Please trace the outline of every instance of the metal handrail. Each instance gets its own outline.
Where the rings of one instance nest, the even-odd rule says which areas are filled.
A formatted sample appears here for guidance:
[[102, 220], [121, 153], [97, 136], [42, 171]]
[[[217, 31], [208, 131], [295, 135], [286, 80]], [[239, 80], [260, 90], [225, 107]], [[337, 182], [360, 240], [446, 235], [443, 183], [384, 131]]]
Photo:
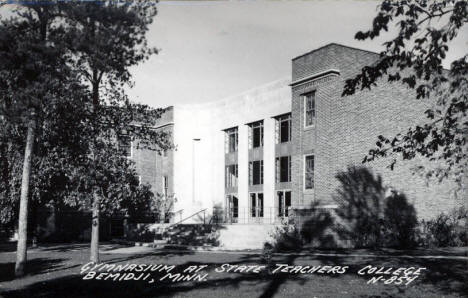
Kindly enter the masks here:
[[[209, 208], [204, 208], [206, 209], [203, 209], [183, 219], [178, 222], [172, 224], [168, 226], [167, 225], [167, 229], [168, 229], [185, 221], [202, 212], [204, 212]], [[204, 224], [205, 222], [205, 215], [204, 217]]]

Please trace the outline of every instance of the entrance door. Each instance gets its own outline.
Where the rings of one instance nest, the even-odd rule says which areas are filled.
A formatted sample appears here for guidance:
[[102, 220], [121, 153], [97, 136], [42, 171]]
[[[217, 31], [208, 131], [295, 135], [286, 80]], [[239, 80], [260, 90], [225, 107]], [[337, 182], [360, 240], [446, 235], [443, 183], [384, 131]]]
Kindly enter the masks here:
[[230, 223], [237, 223], [238, 221], [238, 198], [234, 195], [228, 195], [227, 198], [226, 207], [227, 221]]
[[263, 220], [264, 212], [264, 204], [263, 193], [251, 193], [250, 196], [250, 215], [252, 219], [255, 219], [255, 221], [261, 221]]

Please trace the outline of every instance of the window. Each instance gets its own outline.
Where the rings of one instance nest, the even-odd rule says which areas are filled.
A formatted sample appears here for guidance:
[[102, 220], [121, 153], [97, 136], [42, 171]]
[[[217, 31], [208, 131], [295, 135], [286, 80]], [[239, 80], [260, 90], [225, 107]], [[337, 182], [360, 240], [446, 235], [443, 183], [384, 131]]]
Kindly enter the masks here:
[[256, 122], [249, 125], [250, 128], [249, 133], [249, 148], [255, 148], [262, 147], [263, 145], [263, 121], [258, 121], [260, 122]]
[[226, 166], [226, 174], [225, 179], [226, 177], [226, 182], [225, 184], [226, 188], [237, 187], [238, 173], [238, 165], [236, 164], [234, 165], [230, 165]]
[[287, 114], [276, 118], [276, 143], [283, 143], [291, 141], [291, 114]]
[[263, 184], [263, 160], [258, 160], [260, 161], [255, 161], [249, 162], [249, 185], [258, 185]]
[[238, 149], [238, 129], [236, 126], [235, 128], [229, 129], [225, 131], [225, 143], [226, 153], [236, 152]]
[[163, 194], [164, 198], [167, 198], [168, 194], [168, 178], [167, 176], [163, 176], [162, 179]]
[[289, 208], [291, 205], [291, 191], [278, 191], [277, 193], [278, 207], [278, 216], [281, 217], [288, 217], [289, 213]]
[[276, 183], [285, 182], [290, 182], [291, 180], [291, 157], [289, 156], [283, 156], [281, 157], [277, 157], [276, 160]]
[[120, 135], [118, 139], [119, 152], [120, 151], [122, 155], [123, 156], [128, 157], [132, 157], [132, 146], [131, 137], [127, 135]]
[[315, 119], [315, 92], [312, 92], [305, 95], [304, 96], [304, 120], [305, 118], [304, 126], [307, 127], [314, 125]]
[[234, 221], [235, 222], [238, 217], [239, 213], [237, 212], [239, 211], [238, 204], [238, 199], [236, 196], [232, 195], [228, 195], [227, 198], [227, 212], [230, 221]]
[[305, 158], [305, 168], [304, 177], [305, 181], [304, 185], [305, 189], [313, 189], [314, 187], [314, 156], [312, 155], [306, 155]]
[[264, 204], [263, 197], [263, 193], [251, 193], [250, 196], [250, 213], [251, 217], [263, 217]]

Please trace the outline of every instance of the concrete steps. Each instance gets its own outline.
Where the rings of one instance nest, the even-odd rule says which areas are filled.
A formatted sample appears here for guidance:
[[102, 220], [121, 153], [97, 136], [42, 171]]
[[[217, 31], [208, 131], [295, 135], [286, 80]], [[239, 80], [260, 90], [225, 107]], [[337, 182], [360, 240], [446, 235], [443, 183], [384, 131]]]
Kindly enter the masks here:
[[233, 224], [231, 225], [224, 225], [219, 231], [219, 236], [218, 240], [221, 247], [227, 249], [262, 249], [265, 242], [272, 241], [272, 234], [277, 226], [273, 224]]

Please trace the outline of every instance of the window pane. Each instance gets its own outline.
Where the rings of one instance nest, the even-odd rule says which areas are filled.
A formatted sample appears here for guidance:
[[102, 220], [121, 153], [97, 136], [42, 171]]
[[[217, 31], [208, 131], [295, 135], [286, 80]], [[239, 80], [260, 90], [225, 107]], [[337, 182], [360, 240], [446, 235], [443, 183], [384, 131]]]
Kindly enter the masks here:
[[252, 217], [256, 217], [256, 195], [255, 193], [251, 193], [251, 215]]
[[257, 127], [253, 129], [253, 148], [256, 148], [261, 146], [261, 142], [260, 129], [261, 128]]
[[282, 121], [281, 123], [280, 138], [280, 142], [282, 143], [290, 141], [290, 134], [289, 136], [290, 128], [290, 124], [289, 120], [285, 120], [287, 121]]
[[260, 166], [260, 162], [258, 161], [254, 161], [253, 164], [253, 180], [252, 184], [255, 185], [261, 184], [260, 183], [260, 170], [261, 172]]
[[285, 193], [285, 216], [288, 217], [289, 208], [287, 208], [291, 206], [291, 193], [292, 192], [288, 191], [286, 192]]
[[288, 177], [287, 176], [288, 161], [287, 157], [281, 157], [280, 160], [280, 182], [286, 182]]
[[232, 216], [235, 218], [239, 217], [238, 216], [238, 198], [234, 196], [232, 198]]
[[305, 125], [308, 126], [312, 125], [314, 124], [315, 112], [315, 93], [312, 93], [305, 96], [305, 108], [304, 106], [305, 112]]
[[283, 204], [284, 206], [283, 199], [283, 193], [284, 192], [281, 191], [277, 192], [278, 202], [278, 216], [283, 216]]
[[257, 206], [258, 210], [258, 215], [259, 217], [263, 217], [263, 193], [259, 193], [257, 194], [258, 198], [258, 202]]
[[261, 160], [260, 163], [260, 184], [263, 184], [263, 175], [264, 177], [263, 168], [263, 160]]
[[263, 146], [263, 122], [256, 122], [258, 123], [251, 124], [250, 127], [250, 134], [252, 137], [252, 147], [249, 148], [255, 148]]
[[314, 156], [306, 156], [305, 163], [305, 189], [311, 189], [313, 188], [314, 180]]

